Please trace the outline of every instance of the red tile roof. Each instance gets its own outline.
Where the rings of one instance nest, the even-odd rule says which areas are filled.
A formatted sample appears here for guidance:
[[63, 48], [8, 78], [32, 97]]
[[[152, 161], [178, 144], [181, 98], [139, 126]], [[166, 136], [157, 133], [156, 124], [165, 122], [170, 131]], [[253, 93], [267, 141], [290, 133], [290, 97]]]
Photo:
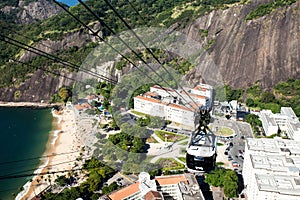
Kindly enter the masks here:
[[200, 99], [206, 99], [206, 97], [201, 95], [194, 94], [190, 93], [189, 95]]
[[207, 91], [207, 88], [203, 87], [199, 85], [198, 85], [194, 88], [192, 89], [202, 91], [204, 92]]
[[180, 183], [182, 181], [186, 183], [187, 184], [188, 184], [186, 179], [184, 175], [180, 174], [182, 175], [163, 176], [157, 177], [155, 177], [155, 179], [158, 183], [160, 185], [171, 185]]
[[134, 97], [139, 99], [148, 101], [156, 103], [160, 103], [160, 101], [156, 99], [144, 97], [145, 96], [138, 96]]
[[149, 191], [149, 192], [145, 194], [144, 199], [147, 200], [162, 200], [163, 198], [161, 194], [159, 192], [155, 191]]
[[195, 111], [191, 108], [188, 108], [182, 105], [176, 104], [171, 104], [173, 103], [169, 104], [168, 106], [179, 109], [189, 111], [193, 111], [191, 112]]
[[[111, 200], [120, 200], [130, 196], [138, 192], [139, 192], [139, 182], [135, 182], [137, 183], [132, 184], [113, 193], [109, 195], [108, 195]], [[183, 181], [184, 182], [188, 185], [187, 180], [185, 177], [185, 175], [181, 174], [182, 175], [177, 175], [163, 176], [155, 177], [157, 184], [162, 185], [172, 185], [177, 184]], [[149, 192], [145, 195], [146, 200], [152, 200], [154, 198], [147, 199], [146, 196], [149, 197], [157, 197], [156, 200], [159, 200], [158, 195], [159, 193], [154, 191], [150, 191], [151, 194], [148, 194]]]
[[84, 108], [82, 105], [78, 104], [76, 106], [75, 104], [75, 108], [78, 110], [83, 110]]
[[150, 96], [154, 97], [158, 95], [157, 94], [152, 92], [147, 92], [143, 95], [146, 96]]
[[133, 184], [120, 190], [109, 195], [108, 195], [111, 200], [120, 200], [125, 198], [137, 192], [139, 192], [139, 182], [137, 182]]

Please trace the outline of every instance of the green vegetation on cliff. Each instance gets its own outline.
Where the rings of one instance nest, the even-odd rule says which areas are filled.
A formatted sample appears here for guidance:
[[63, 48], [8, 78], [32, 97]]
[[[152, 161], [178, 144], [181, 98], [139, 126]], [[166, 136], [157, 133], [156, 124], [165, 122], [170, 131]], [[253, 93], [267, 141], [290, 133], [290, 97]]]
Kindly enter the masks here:
[[241, 89], [234, 89], [229, 86], [225, 86], [226, 98], [228, 101], [233, 100], [237, 100], [241, 101], [245, 100], [246, 105], [252, 109], [268, 109], [275, 113], [280, 112], [280, 107], [292, 107], [296, 115], [300, 117], [300, 107], [299, 103], [300, 95], [300, 79], [288, 79], [287, 81], [283, 81], [279, 83], [269, 90], [264, 90], [260, 87], [258, 83], [255, 84], [245, 90]]
[[275, 10], [280, 7], [288, 6], [296, 2], [298, 0], [275, 0], [270, 3], [266, 4], [261, 4], [253, 10], [247, 15], [246, 20], [250, 20], [258, 18], [269, 14]]
[[[198, 16], [205, 14], [215, 9], [223, 9], [227, 7], [227, 4], [242, 2], [241, 0], [197, 0], [192, 2], [188, 0], [149, 0], [140, 0], [131, 2], [143, 18], [143, 20], [139, 15], [131, 14], [135, 12], [126, 0], [114, 1], [113, 4], [121, 14], [132, 27], [161, 26], [168, 27], [173, 24], [177, 23], [179, 28], [185, 26]], [[59, 41], [73, 33], [83, 30], [83, 26], [65, 12], [55, 15], [45, 20], [32, 22], [29, 25], [16, 23], [18, 21], [17, 14], [23, 7], [18, 7], [19, 1], [6, 1], [0, 0], [0, 8], [7, 6], [14, 6], [17, 8], [5, 13], [0, 10], [0, 27], [3, 34], [29, 45], [33, 46], [39, 41], [44, 40]], [[29, 61], [27, 66], [14, 63], [9, 63], [10, 58], [18, 59], [25, 51], [1, 41], [0, 42], [0, 72], [1, 76], [0, 87], [16, 86], [28, 79], [30, 74], [43, 67], [48, 70], [59, 69], [56, 63], [43, 58], [39, 56]], [[126, 27], [109, 8], [104, 1], [87, 0], [86, 4], [117, 33], [127, 29]], [[75, 63], [79, 65], [93, 46], [93, 44], [79, 48], [75, 46], [68, 49], [60, 50], [55, 53], [58, 57]], [[92, 28], [97, 29], [98, 25], [96, 25], [97, 20], [81, 5], [77, 5], [68, 9], [81, 20]], [[179, 73], [184, 73], [190, 69], [190, 63], [180, 61], [178, 67]], [[104, 37], [112, 34], [103, 26], [98, 26]], [[116, 67], [120, 69], [127, 63], [122, 60]], [[28, 0], [25, 5], [32, 1]]]

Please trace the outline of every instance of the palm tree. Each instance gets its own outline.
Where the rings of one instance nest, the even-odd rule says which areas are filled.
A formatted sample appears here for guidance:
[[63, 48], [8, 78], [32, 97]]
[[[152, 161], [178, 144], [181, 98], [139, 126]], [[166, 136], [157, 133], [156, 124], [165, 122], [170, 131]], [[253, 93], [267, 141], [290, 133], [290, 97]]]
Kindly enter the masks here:
[[52, 185], [51, 180], [51, 176], [49, 174], [48, 176], [48, 180], [50, 184], [51, 187]]

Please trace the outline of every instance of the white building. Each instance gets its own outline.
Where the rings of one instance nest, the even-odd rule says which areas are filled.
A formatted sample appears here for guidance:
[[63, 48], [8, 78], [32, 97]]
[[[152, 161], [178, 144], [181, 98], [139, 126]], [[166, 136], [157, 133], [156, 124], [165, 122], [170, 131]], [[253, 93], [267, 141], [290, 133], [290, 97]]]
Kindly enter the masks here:
[[195, 130], [197, 123], [197, 116], [195, 112], [202, 106], [208, 106], [211, 102], [210, 98], [212, 94], [212, 88], [210, 85], [209, 89], [205, 89], [205, 93], [203, 90], [202, 93], [208, 96], [203, 96], [199, 95], [201, 91], [200, 89], [196, 90], [194, 87], [193, 92], [198, 91], [199, 94], [189, 93], [189, 97], [185, 92], [181, 91], [176, 91], [172, 89], [168, 88], [162, 88], [156, 85], [150, 88], [150, 92], [145, 93], [143, 96], [138, 96], [134, 97], [134, 110], [150, 115], [164, 118], [165, 120], [169, 120], [173, 122], [178, 128], [190, 130]]
[[183, 200], [188, 200], [195, 199], [204, 200], [204, 198], [196, 179], [193, 174], [185, 174], [165, 176], [158, 176], [151, 180], [149, 174], [142, 171], [139, 176], [139, 180], [136, 182], [130, 185], [112, 193], [108, 195], [108, 199], [113, 200], [151, 200], [155, 199], [160, 200], [166, 199]]
[[165, 117], [165, 108], [166, 104], [161, 102], [162, 101], [153, 98], [149, 98], [145, 96], [138, 96], [134, 97], [134, 110], [150, 115], [155, 116], [161, 117]]
[[282, 139], [277, 137], [273, 139], [262, 138], [260, 139], [249, 138], [246, 140], [244, 160], [243, 171], [243, 177], [246, 190], [246, 194], [249, 200], [264, 199], [268, 200], [279, 199], [286, 199], [293, 200], [300, 199], [300, 177], [299, 173], [300, 167], [300, 142], [291, 140]]
[[[160, 96], [164, 99], [165, 98], [170, 97], [175, 101], [181, 102], [183, 105], [194, 103], [200, 104], [203, 106], [208, 106], [209, 110], [211, 107], [212, 101], [213, 87], [205, 84], [201, 84], [190, 90], [190, 92], [186, 91], [178, 90], [174, 90], [170, 88], [161, 87], [156, 85], [150, 88], [150, 92], [156, 94]], [[173, 98], [175, 97], [176, 99]]]
[[278, 132], [278, 126], [275, 120], [274, 115], [271, 110], [262, 110], [259, 114], [260, 120], [262, 121], [262, 125], [266, 136], [269, 136], [273, 134], [277, 134]]
[[262, 125], [266, 135], [268, 136], [273, 134], [277, 134], [278, 130], [279, 129], [284, 132], [285, 132], [288, 138], [295, 140], [300, 141], [300, 123], [292, 108], [288, 107], [282, 107], [280, 113], [273, 114], [270, 110], [262, 110], [259, 115], [261, 122], [262, 120]]
[[191, 88], [191, 93], [194, 94], [195, 94], [207, 97], [211, 99], [212, 99], [213, 91], [213, 87], [209, 85], [200, 83], [199, 85], [198, 85], [192, 89]]

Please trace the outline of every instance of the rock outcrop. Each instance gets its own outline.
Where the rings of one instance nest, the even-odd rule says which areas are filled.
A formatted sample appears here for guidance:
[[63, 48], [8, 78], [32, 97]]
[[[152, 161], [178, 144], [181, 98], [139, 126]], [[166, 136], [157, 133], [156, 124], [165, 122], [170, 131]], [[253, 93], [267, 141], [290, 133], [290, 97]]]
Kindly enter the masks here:
[[[85, 45], [90, 42], [94, 42], [95, 41], [95, 37], [88, 34], [81, 29], [81, 30], [75, 32], [71, 32], [66, 34], [59, 40], [52, 40], [48, 39], [42, 40], [34, 44], [33, 46], [38, 49], [44, 52], [51, 54], [55, 54], [59, 52], [59, 51], [66, 50], [72, 47], [77, 47], [79, 48]], [[31, 59], [32, 58], [37, 56], [37, 54], [30, 52], [26, 51], [20, 56], [19, 60], [23, 61], [27, 61]]]
[[[300, 0], [290, 6], [279, 8], [268, 15], [254, 20], [246, 21], [245, 18], [255, 5], [252, 3], [244, 5], [237, 5], [225, 10], [214, 11], [207, 15], [201, 17], [185, 29], [185, 33], [194, 39], [200, 41], [204, 48], [210, 40], [214, 42], [208, 50], [209, 58], [203, 60], [201, 64], [205, 66], [212, 60], [222, 75], [225, 83], [235, 87], [246, 87], [258, 81], [260, 82], [263, 88], [268, 88], [274, 85], [280, 81], [286, 80], [289, 78], [300, 78]], [[193, 69], [187, 77], [192, 77], [190, 81], [197, 82], [202, 74]], [[208, 30], [208, 35], [206, 38], [201, 35], [201, 30]]]
[[43, 0], [39, 0], [27, 4], [26, 6], [25, 2], [27, 1], [19, 1], [19, 7], [21, 7], [22, 8], [17, 15], [17, 17], [20, 23], [27, 24], [37, 20], [43, 20], [48, 18], [61, 12], [62, 12], [62, 8], [61, 10], [53, 1]]
[[17, 6], [6, 6], [1, 9], [1, 11], [8, 14], [13, 14], [13, 16], [16, 12], [16, 23], [27, 24], [37, 21], [42, 20], [44, 20], [52, 16], [60, 13], [64, 11], [52, 1], [48, 0], [40, 0], [29, 2], [25, 0], [20, 0]]
[[[300, 78], [300, 0], [290, 6], [277, 9], [269, 15], [254, 20], [246, 21], [245, 19], [249, 12], [256, 6], [257, 2], [241, 5], [235, 5], [225, 10], [217, 10], [199, 18], [183, 30], [188, 36], [200, 42], [205, 49], [207, 49], [207, 54], [201, 58], [200, 66], [190, 71], [186, 76], [189, 82], [196, 84], [207, 79], [207, 74], [211, 73], [217, 75], [210, 78], [215, 80], [220, 78], [215, 72], [219, 71], [222, 77], [223, 82], [237, 88], [245, 88], [254, 83], [259, 82], [263, 88], [269, 88], [281, 81], [291, 78]], [[17, 87], [0, 88], [0, 99], [4, 101], [32, 101], [49, 100], [51, 94], [58, 90], [62, 85], [69, 85], [72, 81], [62, 77], [56, 77], [39, 70], [35, 73], [29, 79]], [[34, 44], [35, 47], [52, 54], [57, 51], [67, 49], [74, 46], [81, 47], [90, 42], [95, 41], [94, 37], [81, 30], [64, 35], [63, 39], [56, 41], [46, 39]], [[41, 13], [46, 12], [31, 7], [47, 6], [49, 2], [46, 0], [41, 0], [27, 4], [27, 12], [31, 13], [32, 19], [41, 19], [56, 13], [58, 9], [52, 7], [44, 8], [53, 10], [49, 15], [45, 14], [39, 18], [33, 17]], [[111, 74], [113, 79], [119, 80], [121, 75], [132, 67], [124, 68], [122, 72], [113, 68], [114, 62], [107, 64], [104, 74]], [[19, 59], [23, 61], [27, 61], [36, 55], [32, 53], [25, 52]], [[206, 74], [201, 72], [201, 67], [206, 68]], [[206, 30], [209, 33], [204, 35], [202, 30]], [[267, 2], [270, 0], [263, 0], [258, 3]], [[8, 13], [9, 8], [5, 8]]]
[[[51, 96], [51, 95], [57, 92], [59, 88], [65, 85], [71, 85], [72, 79], [76, 76], [71, 73], [66, 73], [60, 72], [61, 76], [59, 77], [53, 74], [41, 70], [37, 70], [34, 74], [31, 75], [29, 79], [28, 79], [17, 87], [13, 87], [13, 86], [5, 88], [0, 88], [0, 100], [8, 102], [39, 102], [43, 101], [47, 103]], [[69, 79], [64, 77], [69, 77]]]

